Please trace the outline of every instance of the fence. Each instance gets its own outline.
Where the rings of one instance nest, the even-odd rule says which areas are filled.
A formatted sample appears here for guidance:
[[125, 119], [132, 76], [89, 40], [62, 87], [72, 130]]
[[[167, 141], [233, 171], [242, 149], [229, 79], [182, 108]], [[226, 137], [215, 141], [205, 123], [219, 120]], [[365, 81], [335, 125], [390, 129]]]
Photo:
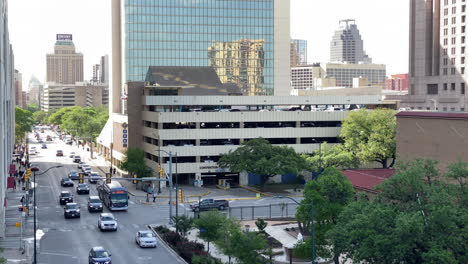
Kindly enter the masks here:
[[265, 218], [269, 219], [276, 218], [283, 218], [294, 217], [298, 206], [296, 203], [279, 203], [277, 204], [261, 205], [234, 207], [230, 207], [226, 210], [228, 215], [233, 218], [237, 218], [239, 220], [255, 220], [259, 218]]

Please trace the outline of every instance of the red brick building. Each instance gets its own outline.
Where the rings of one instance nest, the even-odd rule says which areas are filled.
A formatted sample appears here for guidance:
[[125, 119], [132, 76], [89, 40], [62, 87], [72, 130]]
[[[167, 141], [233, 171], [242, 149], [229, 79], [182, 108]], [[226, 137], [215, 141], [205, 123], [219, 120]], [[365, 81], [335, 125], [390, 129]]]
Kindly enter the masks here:
[[342, 171], [343, 175], [351, 182], [356, 191], [361, 191], [374, 194], [378, 193], [374, 188], [390, 177], [395, 173], [395, 169], [391, 168], [392, 169], [367, 169], [345, 170]]
[[397, 75], [392, 75], [391, 78], [387, 79], [386, 82], [386, 90], [403, 91], [408, 91], [409, 87], [409, 75], [407, 74], [395, 74]]

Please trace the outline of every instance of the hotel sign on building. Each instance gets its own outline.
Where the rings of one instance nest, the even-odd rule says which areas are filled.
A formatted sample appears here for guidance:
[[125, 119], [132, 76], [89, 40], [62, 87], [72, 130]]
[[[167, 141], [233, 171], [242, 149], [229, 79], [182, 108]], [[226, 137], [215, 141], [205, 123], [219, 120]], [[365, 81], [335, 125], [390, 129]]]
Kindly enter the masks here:
[[59, 41], [72, 41], [72, 34], [56, 34], [56, 40]]

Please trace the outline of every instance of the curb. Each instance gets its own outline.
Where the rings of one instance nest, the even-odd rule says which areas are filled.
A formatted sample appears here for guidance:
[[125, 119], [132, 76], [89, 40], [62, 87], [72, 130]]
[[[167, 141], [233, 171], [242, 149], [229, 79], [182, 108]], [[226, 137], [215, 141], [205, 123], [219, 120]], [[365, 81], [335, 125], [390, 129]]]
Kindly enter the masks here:
[[153, 226], [149, 225], [148, 224], [148, 228], [157, 236], [159, 240], [159, 244], [160, 244], [167, 249], [170, 253], [172, 255], [176, 258], [182, 263], [188, 264], [177, 252], [166, 243], [154, 229]]
[[246, 190], [260, 194], [267, 197], [272, 197], [274, 196], [266, 193], [264, 193], [253, 188], [245, 186], [246, 185], [238, 185], [242, 188]]
[[[207, 192], [199, 195], [187, 195], [183, 197], [186, 197], [191, 198], [198, 197], [202, 197], [207, 196], [211, 194], [211, 192]], [[128, 193], [133, 196], [138, 197], [147, 197], [145, 196], [137, 195], [131, 192], [133, 191], [127, 191]], [[167, 196], [157, 196], [157, 198], [167, 198], [167, 199], [171, 197]]]

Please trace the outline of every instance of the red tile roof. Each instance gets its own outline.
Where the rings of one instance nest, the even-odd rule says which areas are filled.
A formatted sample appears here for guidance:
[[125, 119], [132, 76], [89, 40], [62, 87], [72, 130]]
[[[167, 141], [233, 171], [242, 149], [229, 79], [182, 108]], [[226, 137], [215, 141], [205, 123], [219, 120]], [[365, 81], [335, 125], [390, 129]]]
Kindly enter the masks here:
[[400, 112], [395, 116], [402, 118], [408, 117], [429, 118], [433, 118], [438, 119], [436, 118], [443, 119], [468, 119], [468, 113], [464, 112], [430, 112], [410, 111], [402, 111], [404, 112]]
[[391, 177], [395, 173], [395, 169], [359, 169], [357, 170], [343, 170], [343, 175], [350, 180], [353, 185], [356, 189], [371, 192], [376, 192], [374, 188], [385, 180]]

